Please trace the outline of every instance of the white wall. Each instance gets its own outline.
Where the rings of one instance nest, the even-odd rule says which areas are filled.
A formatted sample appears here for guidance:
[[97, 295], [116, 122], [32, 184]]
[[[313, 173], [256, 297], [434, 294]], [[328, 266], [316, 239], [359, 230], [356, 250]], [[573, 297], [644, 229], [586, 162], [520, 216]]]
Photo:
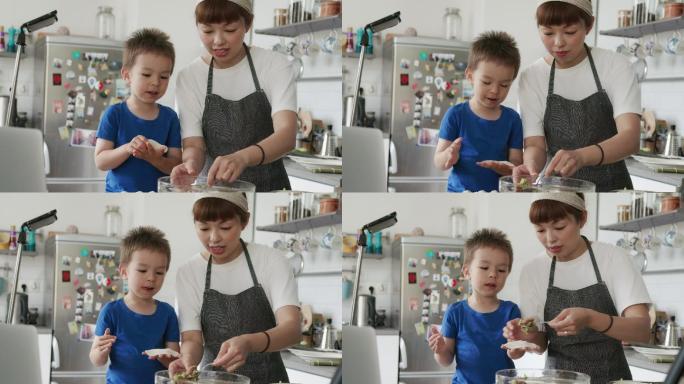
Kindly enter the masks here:
[[[53, 209], [57, 209], [58, 221], [43, 229], [44, 236], [37, 241], [38, 256], [23, 258], [20, 274], [20, 284], [43, 279], [44, 271], [43, 260], [40, 255], [43, 251], [43, 241], [49, 231], [64, 231], [70, 225], [76, 225], [80, 233], [103, 234], [105, 230], [104, 214], [106, 205], [119, 205], [122, 216], [122, 227], [124, 231], [139, 225], [154, 225], [164, 232], [171, 245], [172, 259], [169, 271], [157, 298], [170, 303], [175, 302], [175, 277], [178, 267], [200, 250], [201, 246], [195, 234], [191, 210], [194, 196], [190, 194], [138, 194], [0, 194], [0, 230], [8, 230], [11, 224], [18, 226], [23, 222]], [[339, 305], [341, 296], [340, 289], [339, 253], [316, 249], [305, 255], [305, 272], [327, 271], [332, 273], [319, 276], [303, 276], [298, 278], [300, 301], [313, 306], [314, 311], [332, 318], [337, 326], [341, 325]], [[273, 206], [278, 205], [283, 195], [259, 194], [256, 203], [250, 195], [250, 206], [254, 215], [252, 223], [256, 226], [273, 224]], [[253, 227], [249, 226], [243, 233], [243, 239], [271, 246], [279, 236], [259, 231], [259, 236], [255, 235]], [[29, 292], [30, 307], [39, 307], [42, 314], [43, 289], [37, 292]], [[15, 257], [10, 255], [0, 255], [0, 267], [7, 261], [13, 269]], [[0, 315], [6, 311], [6, 291], [0, 298]], [[327, 228], [313, 232], [318, 240]], [[6, 275], [0, 271], [0, 276]]]
[[[22, 23], [53, 10], [58, 10], [58, 23], [41, 31], [54, 32], [60, 26], [67, 26], [73, 35], [96, 36], [98, 32], [96, 22], [97, 6], [102, 5], [112, 6], [116, 21], [115, 36], [116, 40], [124, 40], [133, 31], [143, 27], [156, 27], [169, 34], [176, 50], [176, 66], [166, 95], [159, 100], [162, 105], [174, 106], [176, 76], [180, 70], [187, 65], [204, 51], [200, 43], [194, 21], [194, 9], [196, 2], [192, 0], [100, 0], [95, 1], [81, 0], [30, 0], [19, 2], [6, 2], [0, 15], [0, 25], [5, 25], [6, 29], [11, 25], [17, 27]], [[341, 119], [341, 80], [326, 80], [324, 81], [309, 81], [298, 83], [298, 106], [306, 110], [313, 111], [314, 118], [321, 119], [327, 124], [333, 124], [335, 132], [340, 133]], [[304, 76], [308, 77], [331, 76], [341, 76], [341, 55], [332, 55], [316, 52], [304, 58], [305, 71]], [[31, 117], [33, 111], [30, 98], [33, 94], [31, 46], [29, 44], [28, 53], [22, 61], [19, 81], [17, 103], [20, 112], [27, 111]], [[273, 8], [287, 6], [283, 0], [255, 0], [255, 10], [254, 29], [271, 28], [273, 21]], [[9, 94], [14, 62], [12, 58], [0, 58], [0, 94]], [[254, 45], [269, 49], [280, 39], [253, 34]], [[316, 41], [320, 41], [329, 31], [316, 34]], [[245, 39], [250, 42], [249, 34]]]

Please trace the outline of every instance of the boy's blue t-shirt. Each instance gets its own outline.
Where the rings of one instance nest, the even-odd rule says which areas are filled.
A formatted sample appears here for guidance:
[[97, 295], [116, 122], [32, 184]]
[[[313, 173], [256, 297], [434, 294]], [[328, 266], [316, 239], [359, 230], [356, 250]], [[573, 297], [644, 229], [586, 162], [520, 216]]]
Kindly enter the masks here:
[[455, 360], [456, 364], [456, 372], [452, 380], [452, 384], [491, 384], [495, 382], [495, 374], [497, 370], [514, 368], [513, 362], [507, 355], [506, 350], [501, 349], [501, 345], [507, 342], [502, 333], [506, 323], [510, 320], [521, 317], [521, 313], [517, 305], [513, 302], [501, 300], [497, 310], [490, 313], [481, 313], [474, 310], [468, 305], [467, 300], [463, 300], [450, 305], [445, 314], [441, 331], [442, 335], [456, 340]]
[[[168, 107], [157, 104], [160, 112], [155, 120], [144, 120], [134, 115], [127, 106], [126, 101], [109, 107], [104, 113], [100, 121], [96, 137], [114, 142], [115, 149], [129, 142], [138, 135], [142, 135], [149, 139], [152, 139], [171, 148], [181, 148], [180, 122], [175, 111]], [[140, 191], [144, 192], [157, 191], [157, 183], [158, 177], [167, 176], [145, 160], [131, 156], [119, 166], [109, 171], [106, 176], [106, 192], [135, 192]]]
[[157, 308], [154, 314], [146, 315], [135, 313], [126, 306], [122, 298], [104, 305], [98, 317], [95, 333], [98, 336], [102, 336], [107, 328], [111, 329], [109, 334], [117, 336], [109, 355], [110, 363], [107, 372], [106, 384], [132, 384], [136, 383], [145, 384], [154, 383], [154, 372], [167, 369], [160, 362], [153, 360], [142, 354], [144, 350], [166, 347], [166, 342], [178, 342], [180, 338], [178, 321], [173, 308], [169, 304], [155, 300]]
[[494, 191], [498, 189], [498, 182], [500, 175], [492, 170], [476, 165], [478, 161], [488, 160], [507, 161], [509, 156], [509, 149], [522, 149], [523, 143], [522, 123], [517, 111], [501, 105], [501, 116], [496, 120], [487, 120], [479, 117], [471, 109], [468, 102], [463, 102], [452, 107], [448, 110], [441, 122], [439, 138], [453, 142], [459, 137], [463, 138], [458, 162], [453, 166], [448, 181], [448, 192], [479, 191]]

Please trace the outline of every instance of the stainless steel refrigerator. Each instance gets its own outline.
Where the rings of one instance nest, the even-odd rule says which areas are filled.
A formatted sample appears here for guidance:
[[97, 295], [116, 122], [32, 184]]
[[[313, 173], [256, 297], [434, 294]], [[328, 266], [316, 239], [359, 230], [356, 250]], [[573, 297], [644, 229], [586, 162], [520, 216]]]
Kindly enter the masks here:
[[472, 88], [464, 78], [464, 72], [467, 65], [469, 45], [463, 42], [434, 38], [400, 36], [394, 38], [389, 44], [383, 44], [383, 58], [381, 126], [385, 133], [389, 133], [396, 152], [396, 157], [390, 159], [389, 187], [401, 192], [445, 192], [449, 172], [436, 169], [433, 164], [433, 157], [436, 146], [441, 120], [450, 106], [468, 99], [472, 96]]
[[106, 367], [94, 367], [88, 358], [99, 312], [104, 305], [123, 296], [123, 282], [118, 273], [118, 266], [120, 258], [119, 239], [94, 235], [64, 234], [49, 238], [46, 243], [46, 281], [45, 308], [47, 327], [53, 329], [51, 376], [51, 382], [62, 384], [92, 384], [104, 382]]
[[66, 36], [48, 36], [38, 40], [35, 45], [34, 58], [34, 73], [35, 85], [34, 102], [35, 126], [43, 131], [49, 162], [47, 173], [48, 190], [52, 192], [97, 192], [104, 191], [104, 178], [106, 173], [98, 170], [94, 162], [94, 149], [96, 134], [101, 115], [108, 106], [124, 99], [128, 93], [125, 82], [121, 79], [120, 72], [122, 64], [123, 42], [86, 37]]
[[442, 367], [434, 359], [427, 341], [427, 332], [431, 324], [441, 325], [446, 310], [450, 303], [466, 299], [469, 287], [466, 280], [462, 280], [461, 271], [464, 257], [463, 240], [443, 237], [404, 237], [392, 243], [392, 285], [391, 324], [399, 327], [400, 345], [399, 382], [409, 384], [427, 384], [450, 383], [456, 366]]

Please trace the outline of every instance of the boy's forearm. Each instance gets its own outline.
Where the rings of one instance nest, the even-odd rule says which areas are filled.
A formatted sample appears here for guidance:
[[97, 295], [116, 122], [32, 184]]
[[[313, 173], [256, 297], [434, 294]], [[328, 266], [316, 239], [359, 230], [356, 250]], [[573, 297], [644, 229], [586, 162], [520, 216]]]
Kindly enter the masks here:
[[89, 356], [91, 363], [96, 366], [102, 366], [106, 364], [108, 360], [108, 355], [109, 355], [108, 351], [99, 352], [93, 349], [91, 349]]
[[454, 357], [453, 353], [447, 352], [443, 352], [445, 353], [434, 353], [434, 357], [437, 362], [442, 366], [445, 367], [449, 366], [452, 362]]
[[[448, 154], [446, 153], [446, 149], [444, 150], [435, 154], [434, 159], [434, 164], [436, 168], [443, 171], [447, 170], [453, 167], [454, 166], [449, 167], [445, 166], [448, 159]], [[454, 164], [458, 163], [458, 158], [455, 163]]]
[[107, 171], [118, 167], [130, 157], [130, 155], [127, 150], [127, 144], [118, 147], [113, 149], [104, 150], [97, 154], [95, 158], [95, 162], [98, 169], [102, 171]]

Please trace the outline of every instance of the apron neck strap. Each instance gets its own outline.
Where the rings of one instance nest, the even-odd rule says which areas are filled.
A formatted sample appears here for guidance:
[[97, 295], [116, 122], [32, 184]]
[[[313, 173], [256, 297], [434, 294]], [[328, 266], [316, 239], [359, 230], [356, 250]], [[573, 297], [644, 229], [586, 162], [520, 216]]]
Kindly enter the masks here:
[[[253, 81], [255, 85], [256, 91], [261, 91], [260, 83], [259, 82], [256, 73], [252, 58], [251, 56], [249, 47], [243, 42], [243, 46], [245, 50], [246, 54], [248, 60]], [[214, 62], [214, 58], [212, 55], [209, 67], [207, 86], [207, 94], [212, 94], [213, 84], [213, 74]]]
[[[581, 237], [585, 243], [589, 252], [593, 267], [598, 283], [603, 283], [601, 275], [594, 255], [593, 250], [589, 241], [583, 234]], [[555, 255], [552, 260], [548, 285], [549, 287], [553, 286], [554, 280], [556, 261]]]
[[[585, 42], [584, 47], [585, 47], [590, 64], [592, 72], [598, 91], [602, 91], [603, 89], [592, 57], [590, 49]], [[548, 93], [549, 95], [553, 94], [554, 90], [555, 69], [555, 65], [556, 59], [555, 61], [555, 57], [552, 63], [549, 81]]]
[[[240, 242], [247, 261], [250, 272], [254, 286], [259, 286], [259, 285], [247, 247], [244, 241], [240, 238]], [[210, 254], [209, 258], [206, 272], [205, 277], [205, 290], [210, 290], [212, 261], [213, 255]]]

